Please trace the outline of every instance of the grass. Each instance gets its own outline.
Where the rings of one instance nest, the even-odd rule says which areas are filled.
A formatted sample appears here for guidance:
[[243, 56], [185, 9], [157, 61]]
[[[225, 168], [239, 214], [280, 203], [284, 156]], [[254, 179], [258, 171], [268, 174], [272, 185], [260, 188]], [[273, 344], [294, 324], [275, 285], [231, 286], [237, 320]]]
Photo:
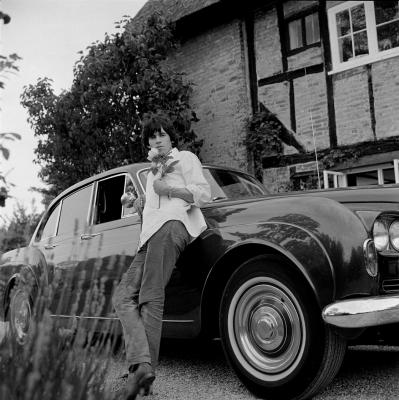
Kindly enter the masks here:
[[[84, 319], [75, 319], [73, 329], [67, 330], [55, 319], [51, 315], [50, 309], [54, 310], [54, 294], [56, 288], [62, 288], [62, 292], [57, 301], [64, 301], [69, 294], [68, 288], [74, 278], [76, 283], [76, 276], [65, 282], [65, 278], [55, 277], [52, 283], [46, 286], [41, 282], [39, 292], [33, 290], [35, 286], [33, 277], [29, 274], [22, 274], [18, 283], [12, 290], [24, 289], [27, 293], [34, 293], [35, 300], [33, 306], [34, 318], [25, 344], [21, 345], [10, 339], [0, 350], [0, 400], [105, 400], [116, 400], [121, 398], [122, 393], [112, 392], [110, 388], [105, 385], [106, 374], [115, 348], [115, 340], [119, 339], [114, 332], [115, 325], [111, 325], [99, 335], [96, 322], [88, 327]], [[96, 316], [100, 314], [105, 303], [103, 282], [98, 273], [102, 266], [102, 260], [97, 260], [94, 264], [94, 273], [90, 290], [80, 290], [71, 308], [76, 310], [78, 302], [83, 300], [86, 305], [82, 313], [96, 311]], [[79, 278], [84, 280], [84, 275]]]

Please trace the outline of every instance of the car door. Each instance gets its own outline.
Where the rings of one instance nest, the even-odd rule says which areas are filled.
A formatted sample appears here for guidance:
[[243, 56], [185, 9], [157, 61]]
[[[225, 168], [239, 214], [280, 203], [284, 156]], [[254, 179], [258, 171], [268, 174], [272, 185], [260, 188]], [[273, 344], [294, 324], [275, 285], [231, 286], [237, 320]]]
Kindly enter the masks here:
[[49, 273], [52, 283], [52, 299], [50, 308], [53, 315], [69, 316], [76, 300], [77, 280], [78, 272], [84, 262], [81, 257], [82, 252], [81, 249], [82, 242], [80, 237], [87, 228], [89, 217], [89, 211], [93, 189], [93, 184], [89, 184], [70, 193], [63, 198], [50, 209], [39, 228], [35, 245], [42, 251], [49, 269]]
[[114, 313], [111, 301], [114, 288], [119, 282], [122, 275], [130, 264], [136, 252], [141, 228], [141, 220], [130, 203], [129, 207], [121, 205], [121, 196], [129, 190], [137, 197], [137, 190], [129, 173], [121, 173], [103, 178], [95, 182], [90, 221], [85, 231], [80, 238], [82, 244], [80, 258], [84, 260], [79, 271], [82, 278], [79, 283], [79, 294], [80, 300], [75, 314], [87, 317], [113, 317]]

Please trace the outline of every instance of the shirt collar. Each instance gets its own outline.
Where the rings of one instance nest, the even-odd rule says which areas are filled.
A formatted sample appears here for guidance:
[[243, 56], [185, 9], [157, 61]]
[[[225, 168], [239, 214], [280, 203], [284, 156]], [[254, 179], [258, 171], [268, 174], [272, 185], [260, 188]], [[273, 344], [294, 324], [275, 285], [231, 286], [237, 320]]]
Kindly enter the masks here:
[[172, 157], [176, 157], [179, 153], [179, 150], [178, 149], [174, 147], [171, 151], [170, 154]]

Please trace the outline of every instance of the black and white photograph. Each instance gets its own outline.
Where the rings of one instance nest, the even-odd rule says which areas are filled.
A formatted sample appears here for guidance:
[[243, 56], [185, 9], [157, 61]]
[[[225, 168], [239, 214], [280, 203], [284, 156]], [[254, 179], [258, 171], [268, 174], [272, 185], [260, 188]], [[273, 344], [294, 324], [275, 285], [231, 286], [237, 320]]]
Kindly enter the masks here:
[[0, 0], [0, 400], [396, 400], [399, 396], [399, 1], [269, 0]]

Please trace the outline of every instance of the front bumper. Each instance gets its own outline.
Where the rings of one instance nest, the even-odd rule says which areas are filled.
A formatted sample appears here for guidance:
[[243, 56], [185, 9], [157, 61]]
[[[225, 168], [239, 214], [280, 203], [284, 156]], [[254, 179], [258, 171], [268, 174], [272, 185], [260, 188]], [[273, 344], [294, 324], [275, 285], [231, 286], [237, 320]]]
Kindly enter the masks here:
[[344, 328], [364, 328], [373, 326], [377, 326], [394, 323], [399, 323], [399, 295], [392, 295], [388, 296], [379, 296], [344, 300], [333, 303], [325, 307], [322, 312], [322, 316], [325, 322], [331, 325]]

